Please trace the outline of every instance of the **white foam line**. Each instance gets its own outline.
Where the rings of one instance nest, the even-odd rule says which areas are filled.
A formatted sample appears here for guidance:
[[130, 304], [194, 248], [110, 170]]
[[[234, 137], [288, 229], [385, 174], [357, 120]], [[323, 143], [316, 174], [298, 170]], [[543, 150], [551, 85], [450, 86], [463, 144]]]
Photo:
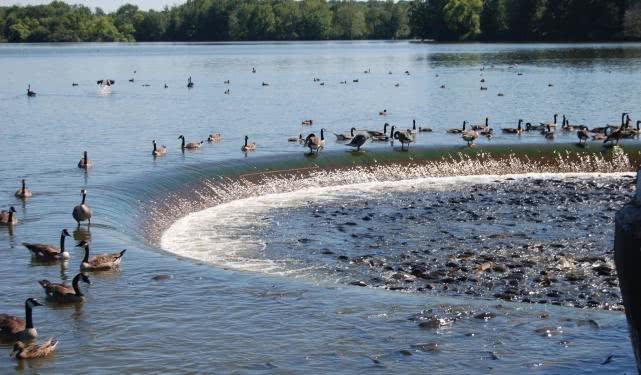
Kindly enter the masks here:
[[485, 175], [442, 177], [427, 177], [394, 181], [381, 181], [322, 187], [308, 188], [290, 192], [268, 194], [235, 200], [189, 214], [173, 223], [162, 235], [160, 245], [165, 250], [180, 256], [236, 270], [259, 272], [277, 275], [289, 275], [302, 273], [303, 268], [294, 269], [284, 261], [274, 261], [260, 256], [266, 246], [265, 242], [256, 235], [257, 230], [271, 224], [265, 217], [269, 210], [301, 207], [307, 204], [347, 199], [351, 196], [373, 195], [394, 192], [419, 191], [444, 191], [459, 190], [464, 186], [500, 181], [504, 182], [510, 179], [519, 180], [531, 178], [546, 179], [595, 179], [634, 176], [634, 173], [536, 173], [501, 175]]

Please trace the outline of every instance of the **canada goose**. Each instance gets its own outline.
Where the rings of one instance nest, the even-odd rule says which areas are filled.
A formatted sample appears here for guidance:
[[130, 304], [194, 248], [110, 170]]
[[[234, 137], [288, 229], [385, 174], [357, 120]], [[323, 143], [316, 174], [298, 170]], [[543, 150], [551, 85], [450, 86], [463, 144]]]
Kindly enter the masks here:
[[525, 131], [540, 131], [544, 129], [545, 129], [545, 125], [534, 125], [527, 121]]
[[309, 148], [311, 154], [315, 153], [314, 152], [315, 149], [317, 154], [324, 146], [325, 144], [324, 133], [324, 129], [321, 129], [321, 134], [320, 139], [314, 134], [313, 133], [308, 135], [305, 140], [304, 145]]
[[425, 128], [419, 127], [418, 130], [420, 132], [431, 132], [434, 130], [431, 128]]
[[157, 141], [153, 140], [153, 148], [152, 155], [155, 156], [163, 156], [167, 153], [167, 149], [166, 146], [162, 145], [163, 146], [158, 147], [156, 142]]
[[269, 83], [263, 82], [262, 81], [262, 86], [269, 86]]
[[207, 141], [211, 143], [220, 142], [222, 139], [222, 135], [221, 137], [220, 133], [209, 134]]
[[126, 251], [124, 248], [120, 253], [105, 254], [97, 256], [89, 257], [89, 244], [85, 241], [81, 241], [75, 246], [84, 248], [84, 257], [80, 266], [80, 271], [103, 271], [115, 269], [119, 266]]
[[451, 128], [447, 130], [447, 133], [454, 134], [460, 134], [466, 131], [467, 122], [465, 121], [463, 121], [463, 123], [462, 128]]
[[93, 165], [92, 161], [89, 160], [87, 151], [84, 151], [83, 154], [83, 158], [81, 158], [78, 164], [78, 168], [84, 169], [88, 169], [92, 167]]
[[503, 133], [512, 134], [521, 134], [523, 130], [522, 128], [522, 124], [523, 120], [521, 119], [520, 118], [517, 127], [518, 128], [504, 128], [502, 129]]
[[252, 71], [252, 73], [256, 73], [256, 70], [253, 66]]
[[230, 89], [226, 89], [224, 92], [225, 95], [230, 95], [231, 93]]
[[181, 135], [177, 138], [180, 139], [181, 139], [181, 149], [199, 149], [201, 146], [203, 142], [204, 141], [196, 142], [192, 142], [186, 143], [185, 138], [183, 135]]
[[409, 145], [414, 141], [413, 137], [409, 134], [404, 132], [396, 131], [393, 136], [394, 138], [395, 139], [401, 142], [401, 150], [404, 151], [404, 146], [407, 145], [407, 150], [409, 150]]
[[595, 141], [602, 141], [606, 139], [607, 139], [607, 135], [602, 133], [597, 133], [592, 135], [592, 140]]
[[472, 147], [473, 146], [475, 141], [479, 136], [478, 132], [475, 130], [471, 130], [469, 131], [465, 131], [462, 135], [462, 139], [467, 142], [468, 147]]
[[347, 146], [351, 147], [355, 147], [358, 149], [355, 151], [360, 152], [360, 148], [365, 144], [368, 139], [368, 136], [362, 134], [358, 134], [353, 137], [350, 143], [346, 144]]
[[27, 90], [27, 96], [30, 97], [34, 97], [36, 96], [36, 92], [35, 92], [30, 89], [30, 85], [29, 83]]
[[440, 87], [441, 89], [445, 89], [447, 87], [445, 85], [441, 85]]
[[230, 84], [230, 80], [225, 80], [224, 83], [225, 84], [229, 85]]
[[4, 314], [0, 314], [0, 337], [6, 340], [30, 340], [37, 337], [37, 331], [34, 326], [32, 316], [32, 308], [38, 306], [44, 306], [34, 298], [28, 298], [25, 302], [25, 321], [15, 316]]
[[78, 83], [74, 82], [72, 82], [72, 87], [75, 87], [79, 85]]
[[82, 273], [78, 273], [72, 280], [72, 285], [70, 286], [63, 283], [52, 283], [47, 280], [41, 280], [37, 282], [43, 287], [48, 300], [54, 301], [58, 303], [76, 303], [84, 300], [84, 295], [80, 289], [79, 284], [80, 281], [91, 285], [90, 279]]
[[481, 86], [480, 89], [482, 91], [486, 91], [489, 89], [487, 87], [483, 86]]
[[340, 84], [347, 84], [347, 82], [345, 79], [344, 81], [340, 81]]
[[309, 119], [310, 120], [303, 120], [301, 123], [301, 125], [309, 126], [313, 125], [313, 120]]
[[65, 237], [71, 237], [67, 229], [63, 229], [61, 233], [60, 240], [60, 247], [58, 248], [54, 246], [46, 244], [34, 243], [29, 243], [23, 242], [22, 245], [26, 247], [32, 254], [33, 257], [39, 260], [44, 261], [49, 261], [64, 260], [69, 259], [69, 253], [65, 249]]
[[194, 81], [193, 83], [192, 78], [190, 75], [187, 82], [187, 88], [193, 88], [194, 86]]
[[165, 82], [164, 87], [166, 89], [169, 87]]
[[486, 117], [485, 120], [484, 124], [476, 124], [471, 127], [472, 130], [481, 130], [489, 127], [489, 118]]
[[480, 81], [481, 83], [485, 83], [485, 79], [483, 77]]
[[552, 140], [555, 138], [555, 134], [554, 129], [553, 129], [551, 124], [547, 124], [546, 126], [546, 130], [542, 132], [542, 133], [547, 140]]
[[350, 133], [338, 134], [334, 133], [337, 139], [337, 141], [347, 141], [353, 139], [356, 128], [351, 128]]
[[18, 220], [16, 216], [16, 211], [15, 209], [12, 205], [9, 210], [9, 211], [2, 210], [0, 213], [0, 225], [3, 225], [8, 226], [18, 224]]
[[589, 138], [590, 135], [587, 129], [579, 129], [577, 132], [577, 136], [579, 140], [579, 144], [585, 144]]
[[354, 83], [358, 83], [359, 81], [359, 79], [354, 79], [353, 81]]
[[82, 196], [82, 200], [80, 204], [74, 207], [72, 214], [79, 226], [81, 221], [88, 221], [89, 226], [91, 224], [92, 210], [86, 203], [87, 190], [83, 189], [81, 191]]
[[106, 79], [100, 79], [102, 80], [97, 80], [97, 84], [101, 86], [110, 86], [115, 84], [115, 82], [114, 80]]
[[17, 341], [14, 345], [10, 356], [17, 360], [43, 358], [53, 354], [56, 350], [57, 345], [58, 341], [50, 339], [43, 343], [39, 345], [34, 343], [25, 344], [21, 341]]
[[482, 129], [479, 133], [479, 134], [488, 138], [488, 139], [493, 137], [494, 133], [494, 129], [490, 127], [489, 127]]
[[248, 136], [245, 136], [245, 142], [243, 146], [241, 147], [241, 151], [245, 152], [254, 151], [256, 148], [256, 144], [254, 143], [249, 144], [248, 141]]
[[288, 142], [293, 142], [291, 143], [304, 141], [302, 134], [301, 135], [300, 133], [298, 137], [290, 137], [288, 138]]
[[134, 83], [135, 79], [133, 77], [128, 80], [128, 81], [132, 83]]
[[22, 182], [22, 187], [15, 192], [15, 196], [22, 199], [31, 197], [32, 196], [32, 192], [28, 189], [26, 187], [26, 180], [24, 179], [22, 179], [21, 184]]
[[606, 144], [609, 142], [611, 146], [615, 144], [618, 145], [620, 139], [623, 138], [623, 130], [622, 128], [618, 128], [615, 130], [610, 130], [609, 134], [606, 134], [607, 136], [603, 143]]
[[384, 126], [383, 132], [378, 131], [366, 130], [365, 130], [368, 134], [368, 136], [373, 137], [385, 137], [387, 133], [387, 128], [389, 125], [389, 123], [385, 123]]
[[545, 127], [543, 130], [547, 130], [548, 125], [553, 128], [557, 127], [557, 122], [558, 114], [554, 114], [553, 119], [554, 117], [554, 121], [551, 123], [541, 123], [539, 124]]
[[388, 115], [387, 114], [387, 110], [385, 108], [383, 111], [379, 112], [379, 115], [384, 116]]
[[416, 127], [416, 123], [414, 119], [413, 124], [411, 129], [407, 129], [407, 133], [409, 133], [411, 135], [416, 135], [418, 131]]

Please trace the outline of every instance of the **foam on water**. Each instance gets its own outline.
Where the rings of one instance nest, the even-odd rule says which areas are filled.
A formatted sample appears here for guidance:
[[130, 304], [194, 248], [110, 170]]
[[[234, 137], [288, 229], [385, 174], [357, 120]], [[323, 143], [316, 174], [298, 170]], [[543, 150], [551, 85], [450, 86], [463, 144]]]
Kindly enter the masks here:
[[310, 273], [308, 268], [298, 264], [295, 259], [275, 261], [263, 257], [262, 252], [265, 248], [265, 242], [257, 234], [259, 229], [269, 225], [279, 225], [268, 220], [269, 211], [275, 209], [297, 208], [332, 201], [344, 201], [347, 205], [352, 197], [368, 197], [383, 193], [417, 191], [444, 191], [459, 190], [472, 185], [499, 183], [514, 179], [536, 178], [541, 179], [593, 179], [632, 176], [628, 171], [617, 173], [538, 173], [495, 175], [483, 175], [440, 177], [422, 177], [392, 181], [376, 181], [317, 187], [306, 187], [299, 190], [255, 196], [229, 201], [203, 210], [191, 213], [173, 223], [161, 236], [160, 245], [165, 250], [180, 256], [235, 270], [259, 272], [277, 275], [304, 275]]

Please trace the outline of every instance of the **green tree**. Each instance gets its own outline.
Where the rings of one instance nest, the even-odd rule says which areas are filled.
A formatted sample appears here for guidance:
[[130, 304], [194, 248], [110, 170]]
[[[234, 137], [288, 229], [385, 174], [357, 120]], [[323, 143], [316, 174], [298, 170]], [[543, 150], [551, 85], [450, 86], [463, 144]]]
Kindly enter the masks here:
[[330, 30], [332, 22], [332, 15], [327, 3], [322, 0], [303, 0], [301, 3], [301, 39], [312, 40], [327, 39], [330, 34]]
[[483, 38], [487, 40], [503, 40], [509, 38], [509, 12], [510, 0], [485, 0], [484, 2], [480, 20], [481, 24], [481, 29], [483, 34]]
[[475, 38], [476, 36], [480, 34], [480, 15], [483, 5], [481, 0], [449, 0], [443, 8], [443, 17], [448, 28], [457, 38], [462, 40]]

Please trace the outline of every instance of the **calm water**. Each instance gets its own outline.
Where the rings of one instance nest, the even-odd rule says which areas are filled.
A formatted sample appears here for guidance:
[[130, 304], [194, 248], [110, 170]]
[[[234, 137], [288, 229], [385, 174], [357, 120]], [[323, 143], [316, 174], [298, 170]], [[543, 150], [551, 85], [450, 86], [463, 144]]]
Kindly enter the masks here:
[[[90, 235], [95, 253], [129, 249], [119, 273], [93, 275], [86, 304], [68, 307], [48, 306], [35, 309], [34, 318], [41, 337], [56, 337], [62, 342], [55, 358], [18, 364], [7, 358], [0, 360], [0, 371], [85, 373], [146, 372], [297, 373], [337, 370], [344, 373], [391, 372], [425, 373], [425, 369], [452, 373], [536, 371], [543, 373], [620, 373], [635, 368], [622, 313], [500, 302], [491, 299], [429, 296], [353, 286], [308, 272], [305, 276], [239, 270], [197, 253], [199, 244], [161, 249], [161, 237], [149, 238], [144, 229], [157, 213], [149, 207], [187, 185], [241, 168], [268, 157], [283, 161], [303, 159], [303, 149], [286, 138], [311, 131], [346, 132], [350, 127], [381, 129], [384, 122], [408, 128], [412, 119], [435, 130], [418, 136], [417, 145], [462, 145], [460, 138], [443, 132], [466, 121], [479, 124], [487, 115], [494, 128], [514, 126], [519, 118], [532, 122], [551, 121], [554, 113], [569, 115], [571, 122], [595, 126], [620, 122], [620, 112], [630, 112], [636, 123], [641, 102], [641, 45], [416, 45], [404, 43], [303, 43], [281, 44], [186, 45], [182, 44], [122, 45], [0, 46], [0, 144], [4, 153], [0, 161], [2, 209], [15, 204], [21, 223], [11, 231], [0, 227], [0, 249], [5, 255], [0, 263], [0, 312], [21, 315], [25, 297], [45, 298], [36, 280], [72, 279], [82, 254], [76, 251], [66, 267], [34, 265], [20, 242], [56, 242], [61, 228], [76, 229], [70, 211], [80, 198], [79, 189], [87, 187], [94, 216], [91, 232], [76, 231], [77, 238]], [[211, 132], [220, 132], [225, 140], [193, 152], [180, 153], [178, 134], [190, 140], [205, 139]], [[456, 322], [433, 329], [418, 329], [421, 311], [431, 309], [431, 314]], [[538, 133], [517, 137], [498, 134], [491, 143], [547, 143]], [[35, 195], [25, 204], [12, 197], [24, 177]], [[110, 95], [99, 95], [94, 81], [104, 78], [117, 80]], [[150, 155], [152, 139], [169, 147], [168, 156], [154, 160]], [[85, 149], [96, 166], [87, 174], [75, 167]], [[178, 205], [161, 219], [177, 220], [191, 212], [188, 205]], [[249, 156], [239, 152], [244, 134], [259, 145]], [[340, 155], [343, 148], [329, 133], [326, 152]], [[487, 322], [467, 317], [490, 310], [498, 317]], [[575, 134], [559, 135], [554, 142], [576, 142]], [[383, 152], [389, 144], [370, 144], [365, 147]], [[24, 91], [29, 83], [38, 96], [28, 99]], [[278, 184], [256, 194], [280, 193]], [[202, 222], [203, 231], [216, 232], [222, 229]], [[192, 231], [193, 240], [206, 238], [210, 233]], [[158, 274], [171, 274], [172, 280], [152, 281]], [[190, 91], [184, 86], [189, 75], [197, 85]], [[282, 237], [299, 236], [298, 229], [289, 231], [285, 228]], [[301, 127], [303, 119], [314, 119], [314, 127]], [[334, 197], [349, 204], [350, 193]], [[238, 203], [238, 211], [257, 209]], [[384, 108], [390, 113], [385, 119], [377, 114]], [[615, 355], [611, 363], [601, 364], [611, 353]], [[598, 329], [581, 321], [598, 321]], [[479, 90], [481, 77], [488, 91]], [[551, 336], [538, 334], [543, 327]]]

